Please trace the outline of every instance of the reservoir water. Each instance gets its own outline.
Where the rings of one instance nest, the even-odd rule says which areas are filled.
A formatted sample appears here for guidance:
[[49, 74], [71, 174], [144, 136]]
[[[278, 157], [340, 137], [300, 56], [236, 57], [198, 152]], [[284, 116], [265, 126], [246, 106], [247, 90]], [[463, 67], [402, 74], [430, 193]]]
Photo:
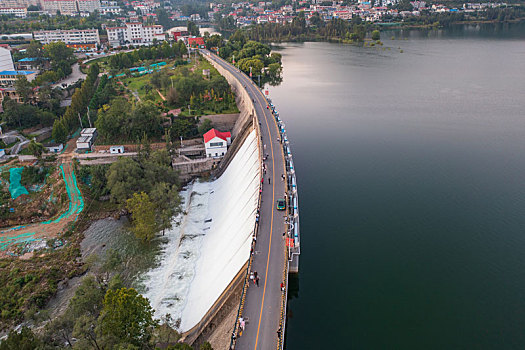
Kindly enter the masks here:
[[302, 248], [299, 278], [291, 282], [295, 295], [290, 299], [286, 349], [525, 349], [525, 25], [513, 25], [505, 27], [463, 27], [446, 31], [411, 31], [383, 33], [384, 49], [325, 43], [280, 44], [284, 66], [283, 83], [268, 89], [286, 124], [293, 151], [300, 192]]

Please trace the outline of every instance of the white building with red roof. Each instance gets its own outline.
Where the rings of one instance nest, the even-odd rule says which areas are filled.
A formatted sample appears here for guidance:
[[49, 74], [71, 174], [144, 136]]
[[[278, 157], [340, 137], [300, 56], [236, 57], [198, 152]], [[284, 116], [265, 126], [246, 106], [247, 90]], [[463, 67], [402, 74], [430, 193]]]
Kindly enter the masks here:
[[204, 139], [206, 154], [206, 158], [218, 158], [222, 157], [226, 154], [227, 148], [231, 143], [231, 132], [221, 132], [215, 129], [211, 129], [203, 135]]

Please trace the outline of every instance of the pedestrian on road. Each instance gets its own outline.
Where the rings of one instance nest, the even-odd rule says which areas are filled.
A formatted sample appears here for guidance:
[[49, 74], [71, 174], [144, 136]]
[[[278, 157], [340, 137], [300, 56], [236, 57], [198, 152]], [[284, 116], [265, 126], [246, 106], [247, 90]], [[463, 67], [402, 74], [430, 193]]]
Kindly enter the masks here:
[[283, 182], [285, 179], [285, 175], [283, 174], [281, 176]]
[[280, 326], [278, 330], [277, 331], [277, 335], [279, 339], [281, 337], [282, 329]]
[[283, 234], [283, 238], [286, 234], [286, 232], [283, 232], [282, 236]]
[[254, 277], [257, 278], [258, 276], [258, 275], [257, 271], [254, 271]]
[[266, 144], [262, 145], [264, 146], [264, 150], [266, 150]]
[[271, 178], [269, 176], [268, 180], [268, 184], [272, 183], [271, 182]]
[[256, 276], [255, 278], [255, 282], [258, 288], [259, 286], [259, 277]]
[[284, 285], [281, 281], [280, 287], [282, 292], [284, 292]]

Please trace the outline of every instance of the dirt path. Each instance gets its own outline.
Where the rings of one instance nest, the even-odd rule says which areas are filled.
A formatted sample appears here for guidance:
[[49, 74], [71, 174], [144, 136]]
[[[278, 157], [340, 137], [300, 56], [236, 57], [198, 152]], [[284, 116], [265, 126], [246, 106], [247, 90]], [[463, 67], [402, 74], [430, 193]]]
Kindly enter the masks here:
[[76, 178], [74, 174], [73, 165], [70, 159], [64, 158], [64, 163], [60, 165], [69, 200], [69, 205], [67, 210], [54, 219], [38, 223], [18, 226], [0, 231], [0, 257], [4, 256], [9, 254], [9, 250], [15, 245], [22, 243], [33, 244], [43, 240], [55, 237], [65, 229], [69, 223], [76, 221], [84, 206], [83, 198], [77, 184]]

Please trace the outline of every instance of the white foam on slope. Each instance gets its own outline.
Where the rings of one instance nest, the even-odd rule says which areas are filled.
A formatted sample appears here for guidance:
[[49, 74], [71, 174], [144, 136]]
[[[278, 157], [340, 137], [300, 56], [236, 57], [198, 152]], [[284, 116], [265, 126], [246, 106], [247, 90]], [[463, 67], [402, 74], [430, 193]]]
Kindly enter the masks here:
[[158, 319], [168, 313], [175, 319], [181, 319], [179, 330], [183, 332], [189, 330], [198, 323], [222, 293], [249, 258], [260, 184], [260, 164], [256, 134], [253, 130], [247, 138], [221, 177], [213, 182], [197, 182], [181, 193], [185, 199], [185, 214], [175, 219], [181, 223], [167, 232], [168, 242], [164, 247], [161, 256], [160, 265], [146, 274], [144, 284], [148, 287], [145, 295], [150, 301]]

